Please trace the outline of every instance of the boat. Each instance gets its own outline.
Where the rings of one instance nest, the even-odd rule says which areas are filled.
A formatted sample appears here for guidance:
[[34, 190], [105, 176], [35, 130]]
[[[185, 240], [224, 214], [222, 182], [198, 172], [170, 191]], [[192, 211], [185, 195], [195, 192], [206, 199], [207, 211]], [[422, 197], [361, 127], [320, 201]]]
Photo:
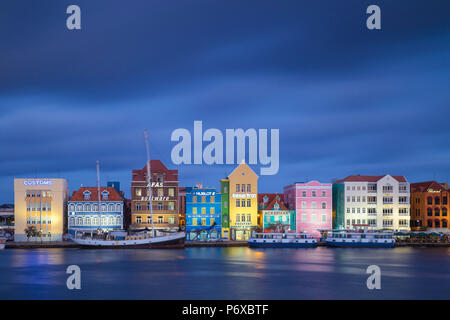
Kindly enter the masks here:
[[258, 248], [309, 248], [317, 246], [317, 241], [312, 235], [305, 233], [255, 233], [249, 238], [248, 243], [249, 247]]
[[6, 239], [4, 238], [0, 238], [0, 250], [1, 250], [5, 249]]
[[325, 235], [325, 245], [332, 247], [365, 247], [386, 248], [390, 248], [395, 247], [395, 241], [393, 232], [385, 232], [366, 230], [329, 230], [324, 233]]
[[150, 235], [146, 234], [129, 235], [124, 237], [117, 237], [108, 235], [103, 237], [85, 236], [77, 237], [77, 234], [70, 239], [82, 248], [90, 248], [99, 249], [104, 248], [109, 249], [118, 248], [123, 249], [127, 248], [134, 249], [143, 248], [141, 249], [158, 248], [184, 248], [185, 234], [184, 232], [178, 232], [174, 233], [167, 233], [154, 237]]
[[[151, 222], [151, 228], [150, 232], [129, 234], [125, 231], [121, 230], [112, 230], [108, 232], [100, 228], [97, 230], [92, 230], [86, 236], [86, 232], [76, 232], [74, 236], [70, 239], [82, 248], [129, 248], [133, 249], [140, 248], [183, 248], [185, 240], [185, 232], [181, 232], [159, 231], [155, 230], [153, 224], [152, 197], [149, 197], [149, 203]], [[150, 157], [147, 131], [144, 131], [147, 155], [147, 180], [148, 194], [152, 195], [152, 186], [150, 164]], [[99, 163], [97, 160], [97, 179], [98, 197], [99, 201], [98, 205], [99, 215], [101, 215], [100, 206], [100, 176]], [[79, 233], [81, 236], [77, 237]]]

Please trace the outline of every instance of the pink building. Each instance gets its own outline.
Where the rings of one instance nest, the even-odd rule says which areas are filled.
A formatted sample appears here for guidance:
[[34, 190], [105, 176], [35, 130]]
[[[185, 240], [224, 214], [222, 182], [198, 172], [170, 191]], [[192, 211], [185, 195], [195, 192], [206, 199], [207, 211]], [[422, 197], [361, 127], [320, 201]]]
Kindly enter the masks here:
[[312, 233], [320, 236], [318, 229], [332, 229], [332, 183], [321, 183], [317, 181], [311, 181], [306, 183], [297, 183], [284, 187], [284, 199], [288, 206], [289, 210], [294, 210], [296, 218], [296, 232], [303, 232]]

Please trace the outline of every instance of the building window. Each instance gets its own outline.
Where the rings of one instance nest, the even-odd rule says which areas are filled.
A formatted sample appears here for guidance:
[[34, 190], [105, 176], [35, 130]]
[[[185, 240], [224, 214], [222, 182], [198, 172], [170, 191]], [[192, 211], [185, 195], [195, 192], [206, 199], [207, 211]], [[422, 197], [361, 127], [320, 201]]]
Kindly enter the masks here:
[[322, 209], [326, 209], [326, 202], [322, 202]]
[[141, 224], [142, 223], [142, 219], [141, 216], [136, 216], [136, 222], [137, 224]]
[[201, 209], [201, 213], [204, 214], [206, 214], [206, 207], [202, 207]]
[[316, 214], [311, 214], [311, 222], [316, 222]]
[[247, 199], [247, 207], [251, 207], [251, 199]]
[[193, 214], [197, 214], [197, 207], [194, 207], [192, 208]]
[[236, 222], [240, 222], [240, 214], [236, 214]]
[[307, 206], [306, 201], [302, 201], [301, 205], [302, 207], [302, 209], [306, 209]]
[[250, 194], [251, 190], [251, 184], [247, 184], [247, 192], [249, 192]]
[[392, 204], [393, 202], [393, 197], [383, 197], [383, 204]]
[[251, 214], [247, 214], [247, 222], [250, 222], [251, 224]]
[[214, 196], [210, 196], [210, 202], [213, 203], [215, 202], [215, 197]]
[[214, 207], [210, 207], [210, 214], [215, 214], [215, 208]]
[[442, 208], [442, 216], [447, 216], [447, 208]]
[[175, 219], [174, 216], [169, 216], [168, 221], [169, 224], [174, 224], [175, 223]]
[[314, 201], [310, 204], [312, 204], [312, 209], [316, 209], [316, 202]]
[[427, 208], [427, 216], [432, 216], [432, 209], [431, 208]]
[[326, 218], [327, 218], [326, 214], [322, 214], [322, 222], [326, 222]]
[[163, 210], [163, 203], [161, 202], [159, 202], [157, 206], [158, 210]]
[[238, 184], [236, 184], [236, 192], [239, 193], [240, 191], [240, 185]]
[[316, 197], [316, 191], [312, 191], [312, 197]]
[[175, 191], [175, 189], [173, 188], [169, 188], [168, 193], [170, 197], [174, 197]]
[[301, 216], [301, 220], [302, 222], [306, 222], [307, 220], [307, 215], [306, 214], [302, 214]]
[[195, 203], [197, 202], [197, 196], [193, 196], [192, 198], [192, 202]]
[[440, 216], [440, 209], [439, 208], [435, 208], [434, 212], [435, 210], [435, 216]]
[[307, 196], [307, 192], [306, 191], [302, 191], [302, 197], [306, 197]]
[[90, 200], [91, 198], [91, 193], [88, 191], [86, 191], [82, 194], [84, 194], [84, 200]]
[[387, 185], [382, 187], [383, 191], [383, 193], [392, 193], [393, 189], [394, 188], [390, 185]]
[[240, 199], [236, 199], [236, 207], [240, 207]]
[[174, 210], [175, 205], [173, 201], [172, 201], [168, 203], [169, 210]]
[[151, 215], [147, 216], [147, 224], [151, 224], [152, 222], [151, 216], [149, 216]]
[[210, 220], [210, 225], [213, 226], [215, 225], [215, 220], [216, 219], [212, 218]]
[[163, 197], [164, 195], [164, 189], [162, 188], [158, 188], [157, 191], [158, 197]]
[[322, 191], [322, 197], [326, 197], [326, 191]]
[[105, 191], [102, 192], [102, 200], [108, 200], [109, 198], [109, 192], [105, 190]]
[[442, 204], [445, 205], [447, 205], [447, 196], [443, 196], [442, 200]]
[[142, 189], [140, 188], [136, 188], [135, 190], [136, 196], [141, 197], [142, 195]]
[[439, 197], [435, 197], [435, 205], [440, 205], [440, 198]]
[[427, 197], [427, 203], [428, 205], [432, 205], [433, 199], [432, 201], [432, 197]]
[[158, 223], [161, 224], [163, 223], [163, 217], [162, 216], [158, 216]]
[[114, 205], [113, 204], [109, 204], [108, 206], [108, 210], [109, 212], [113, 212], [114, 210]]
[[242, 184], [241, 188], [241, 192], [245, 192], [245, 184]]

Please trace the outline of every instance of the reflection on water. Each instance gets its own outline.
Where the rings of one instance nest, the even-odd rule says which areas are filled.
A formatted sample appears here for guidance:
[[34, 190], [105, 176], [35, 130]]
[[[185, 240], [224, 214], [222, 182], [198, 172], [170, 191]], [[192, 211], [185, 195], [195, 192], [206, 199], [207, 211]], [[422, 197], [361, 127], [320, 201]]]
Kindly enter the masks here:
[[[0, 298], [5, 299], [236, 299], [450, 299], [450, 250], [445, 248], [352, 249], [348, 248], [282, 249], [252, 249], [244, 247], [231, 248], [189, 248], [178, 250], [92, 250], [73, 249], [7, 250], [0, 251]], [[66, 285], [66, 267], [72, 264], [79, 265], [82, 272], [82, 290], [67, 290]], [[382, 289], [373, 291], [366, 288], [366, 268], [373, 264], [379, 265], [382, 273]]]

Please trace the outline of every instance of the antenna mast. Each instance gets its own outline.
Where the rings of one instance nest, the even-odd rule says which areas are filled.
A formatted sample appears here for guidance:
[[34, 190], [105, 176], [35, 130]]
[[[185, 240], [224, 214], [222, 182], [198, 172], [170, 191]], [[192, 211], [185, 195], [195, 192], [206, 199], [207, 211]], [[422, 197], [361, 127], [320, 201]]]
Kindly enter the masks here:
[[97, 177], [97, 186], [98, 200], [98, 204], [99, 222], [99, 228], [101, 228], [101, 206], [100, 189], [100, 165], [98, 160], [96, 161]]
[[144, 130], [144, 134], [146, 147], [147, 159], [147, 180], [148, 190], [149, 208], [151, 219], [151, 227], [152, 237], [155, 237], [153, 221], [152, 199], [151, 184], [151, 176], [150, 159], [149, 146], [148, 135], [147, 130]]

